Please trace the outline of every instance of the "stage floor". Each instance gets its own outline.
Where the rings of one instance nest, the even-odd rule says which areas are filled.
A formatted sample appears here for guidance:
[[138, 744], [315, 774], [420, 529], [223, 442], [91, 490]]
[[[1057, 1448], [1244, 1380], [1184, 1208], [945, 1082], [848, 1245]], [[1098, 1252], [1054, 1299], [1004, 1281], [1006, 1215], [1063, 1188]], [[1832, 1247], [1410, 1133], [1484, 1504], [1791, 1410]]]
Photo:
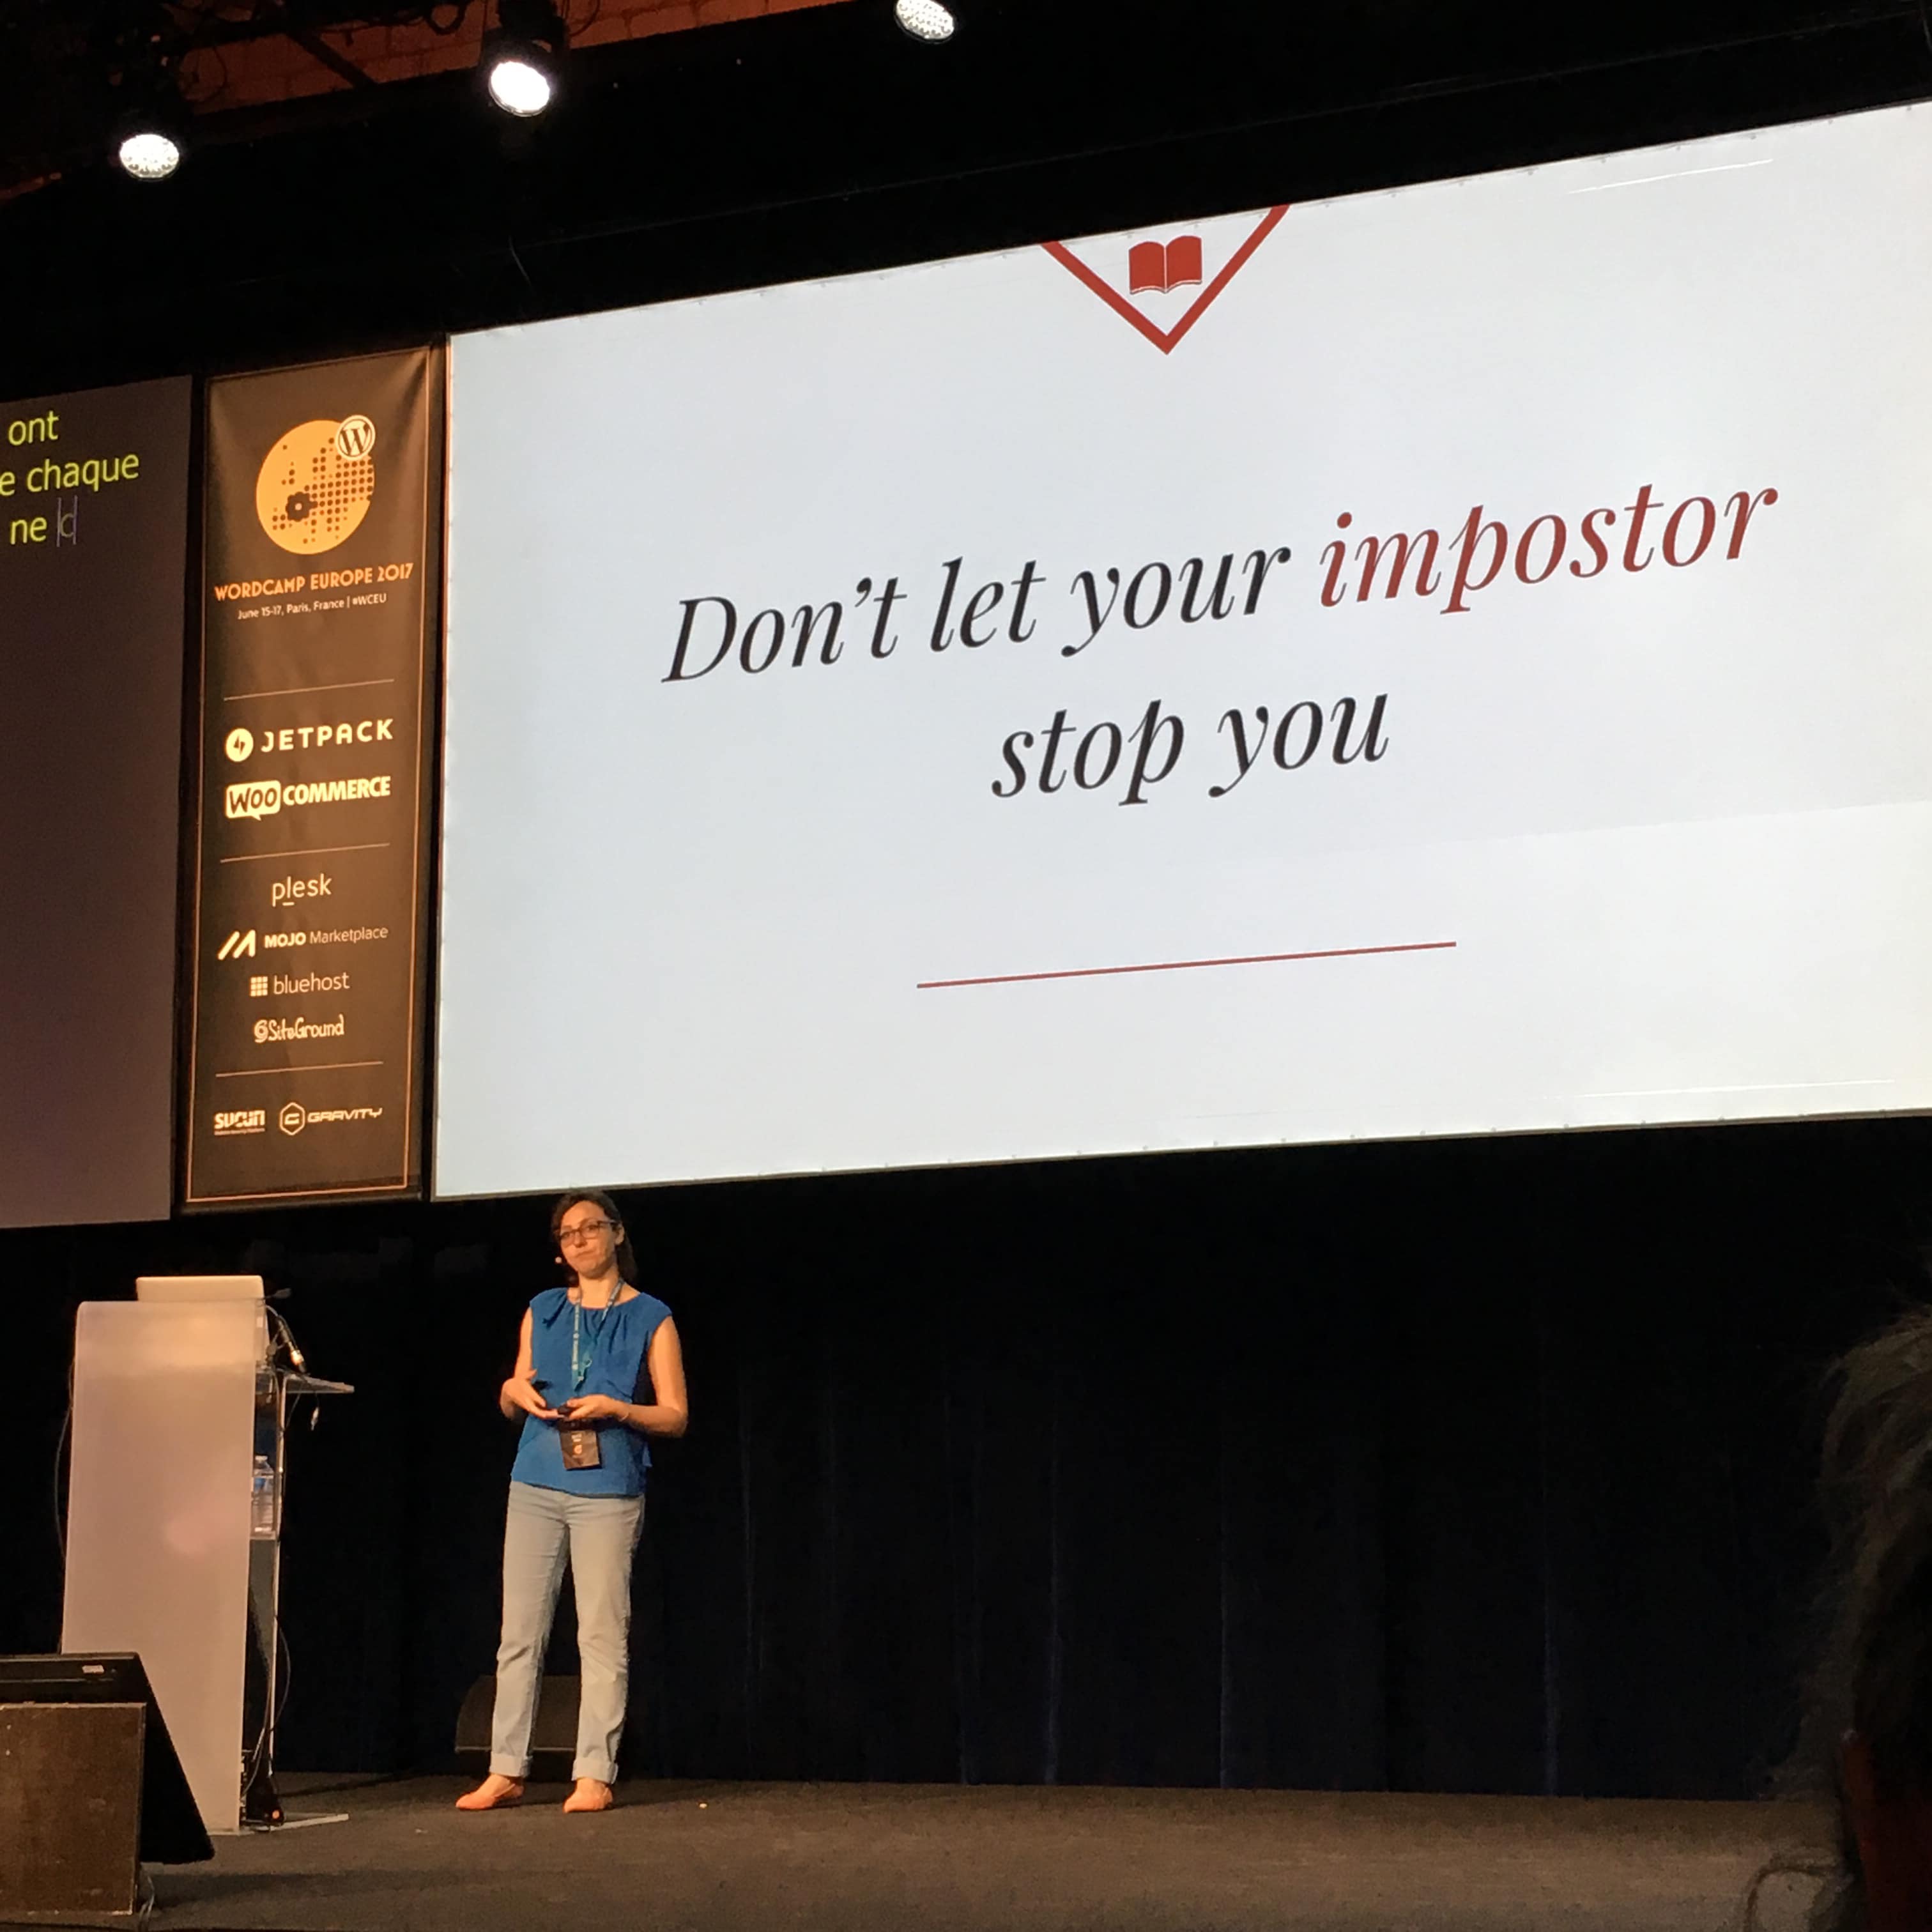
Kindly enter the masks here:
[[[583, 1818], [560, 1815], [562, 1787], [537, 1786], [520, 1810], [471, 1816], [450, 1808], [465, 1780], [424, 1778], [398, 1782], [288, 1779], [284, 1802], [292, 1816], [346, 1811], [346, 1820], [219, 1841], [214, 1864], [159, 1871], [155, 1932], [239, 1928], [253, 1932], [478, 1932], [586, 1924], [672, 1932], [1059, 1931], [1208, 1932], [1208, 1928], [1468, 1928], [1468, 1932], [1731, 1932], [1751, 1876], [1773, 1854], [1820, 1855], [1830, 1835], [1823, 1814], [1802, 1806], [1254, 1792], [788, 1784], [625, 1784], [615, 1813]], [[1762, 1901], [1766, 1932], [1797, 1932], [1815, 1882], [1772, 1880]]]

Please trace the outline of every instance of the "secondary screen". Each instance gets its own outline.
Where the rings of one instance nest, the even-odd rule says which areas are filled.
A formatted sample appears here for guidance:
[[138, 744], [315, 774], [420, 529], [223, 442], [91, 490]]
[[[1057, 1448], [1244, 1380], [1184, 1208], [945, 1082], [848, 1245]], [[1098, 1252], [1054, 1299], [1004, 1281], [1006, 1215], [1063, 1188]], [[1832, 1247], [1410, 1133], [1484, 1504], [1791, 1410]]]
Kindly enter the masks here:
[[185, 378], [0, 404], [0, 1227], [158, 1220], [170, 1208], [175, 982], [190, 383]]
[[1932, 1105], [1932, 666], [1922, 576], [1932, 488], [1932, 116], [1913, 109], [461, 338], [456, 344], [436, 1180], [443, 1194], [1274, 1142], [1894, 1111]]

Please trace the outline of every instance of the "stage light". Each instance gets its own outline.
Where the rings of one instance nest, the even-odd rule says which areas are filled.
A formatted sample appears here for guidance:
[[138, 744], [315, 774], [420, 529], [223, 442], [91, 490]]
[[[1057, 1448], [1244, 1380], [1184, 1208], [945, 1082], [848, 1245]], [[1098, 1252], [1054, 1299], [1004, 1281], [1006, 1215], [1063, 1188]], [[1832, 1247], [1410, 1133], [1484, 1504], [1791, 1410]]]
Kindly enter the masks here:
[[127, 131], [119, 141], [116, 152], [118, 161], [125, 172], [136, 181], [151, 182], [166, 179], [178, 169], [182, 157], [181, 146], [173, 136], [157, 127], [149, 126]]
[[188, 145], [188, 116], [170, 69], [164, 63], [130, 70], [115, 83], [122, 89], [124, 110], [110, 130], [109, 146], [122, 170], [131, 178], [146, 183], [166, 179], [178, 170]]
[[530, 117], [546, 110], [554, 97], [555, 84], [544, 65], [518, 55], [506, 53], [494, 61], [490, 68], [488, 83], [492, 100], [504, 111], [520, 117]]
[[952, 11], [940, 0], [895, 0], [894, 16], [899, 26], [910, 37], [929, 43], [943, 42], [952, 38], [958, 25]]
[[566, 27], [553, 0], [499, 0], [499, 28], [486, 39], [482, 63], [486, 86], [492, 101], [504, 112], [524, 119], [540, 115], [551, 105], [558, 86], [560, 61], [568, 38]]

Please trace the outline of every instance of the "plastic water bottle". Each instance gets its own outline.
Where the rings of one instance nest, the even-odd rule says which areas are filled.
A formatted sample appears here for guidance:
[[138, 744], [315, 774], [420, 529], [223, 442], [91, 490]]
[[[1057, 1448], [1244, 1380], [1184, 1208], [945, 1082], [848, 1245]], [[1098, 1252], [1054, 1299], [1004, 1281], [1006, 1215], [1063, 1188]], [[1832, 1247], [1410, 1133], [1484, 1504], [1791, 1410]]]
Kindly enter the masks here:
[[277, 1535], [276, 1509], [276, 1472], [268, 1457], [259, 1453], [254, 1457], [251, 1507], [251, 1538], [272, 1540]]

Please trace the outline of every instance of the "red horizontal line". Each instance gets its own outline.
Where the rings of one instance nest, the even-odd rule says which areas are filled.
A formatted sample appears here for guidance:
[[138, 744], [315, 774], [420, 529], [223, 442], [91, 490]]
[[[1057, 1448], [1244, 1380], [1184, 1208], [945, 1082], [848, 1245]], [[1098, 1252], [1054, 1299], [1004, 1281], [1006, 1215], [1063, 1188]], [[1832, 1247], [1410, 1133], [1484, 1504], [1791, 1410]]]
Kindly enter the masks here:
[[923, 990], [1296, 962], [1455, 949], [1457, 942], [1450, 940], [1303, 951], [1266, 955], [1176, 961], [986, 976], [916, 982], [916, 989]]

